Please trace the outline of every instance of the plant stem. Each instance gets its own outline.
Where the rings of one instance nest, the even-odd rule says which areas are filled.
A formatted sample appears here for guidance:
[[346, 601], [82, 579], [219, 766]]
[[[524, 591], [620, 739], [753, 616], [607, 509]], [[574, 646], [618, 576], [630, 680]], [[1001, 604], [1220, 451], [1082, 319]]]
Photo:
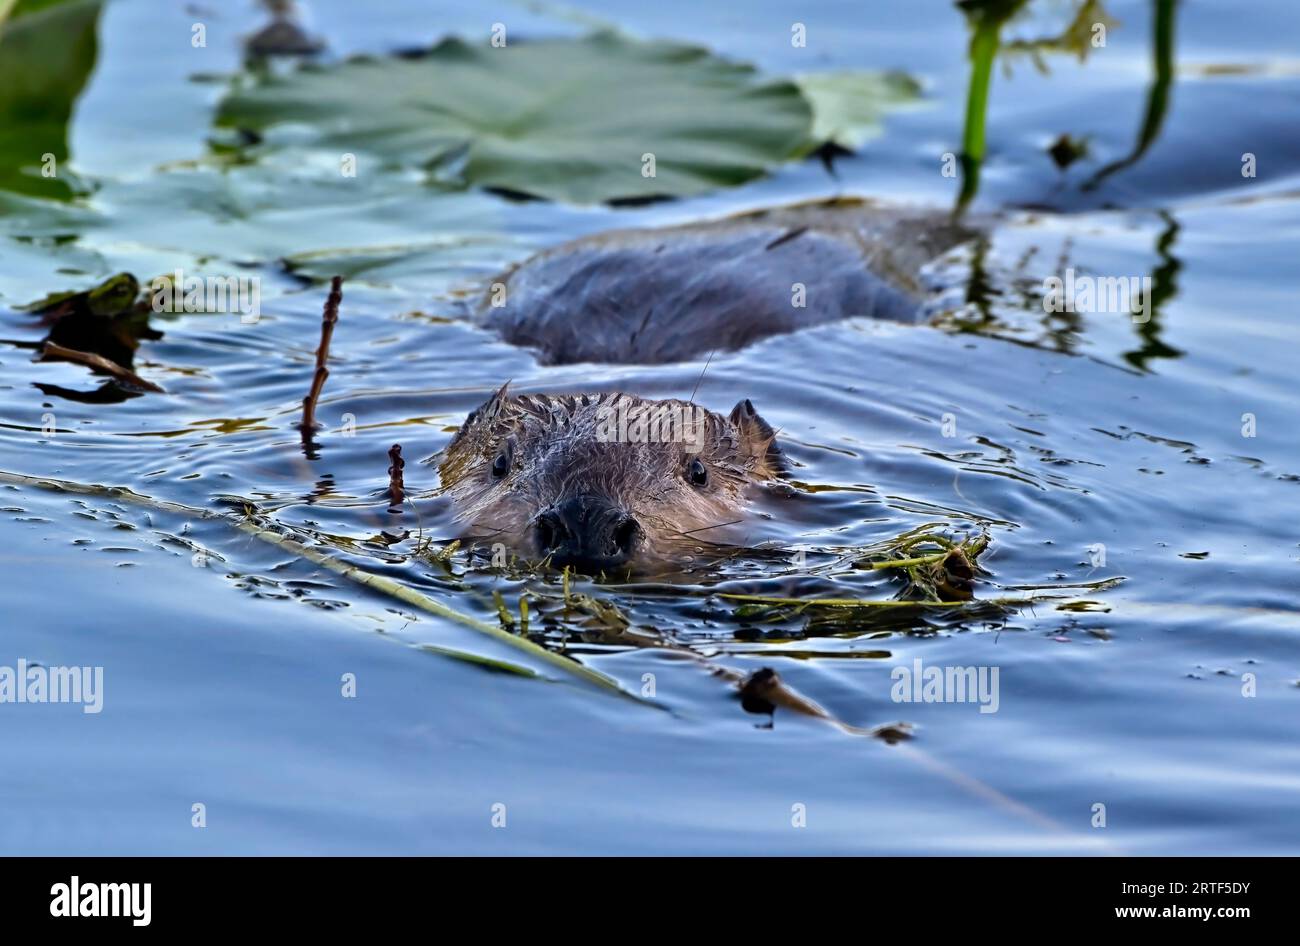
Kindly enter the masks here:
[[308, 438], [316, 426], [315, 417], [316, 406], [329, 373], [327, 364], [334, 326], [337, 322], [339, 307], [342, 297], [341, 286], [343, 277], [336, 275], [331, 279], [331, 290], [323, 309], [320, 341], [316, 353], [316, 365], [312, 383], [309, 393], [303, 400], [303, 413], [300, 425], [304, 438]]

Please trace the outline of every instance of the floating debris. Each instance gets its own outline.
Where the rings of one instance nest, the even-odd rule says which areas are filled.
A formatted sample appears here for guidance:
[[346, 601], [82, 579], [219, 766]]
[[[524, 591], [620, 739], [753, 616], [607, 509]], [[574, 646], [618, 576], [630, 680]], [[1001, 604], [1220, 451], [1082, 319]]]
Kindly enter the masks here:
[[[150, 305], [141, 295], [139, 280], [132, 274], [123, 272], [88, 290], [54, 293], [18, 309], [37, 314], [49, 329], [47, 336], [38, 346], [38, 361], [65, 361], [84, 365], [96, 373], [110, 376], [111, 383], [129, 394], [144, 392], [164, 393], [162, 387], [139, 376], [133, 369], [134, 355], [142, 340], [160, 340], [163, 334], [149, 326]], [[95, 399], [88, 394], [58, 391], [81, 400]]]
[[402, 506], [405, 496], [405, 490], [403, 478], [403, 471], [405, 463], [401, 455], [401, 444], [394, 444], [388, 451], [390, 462], [388, 470], [390, 479], [389, 492], [391, 506], [395, 508]]

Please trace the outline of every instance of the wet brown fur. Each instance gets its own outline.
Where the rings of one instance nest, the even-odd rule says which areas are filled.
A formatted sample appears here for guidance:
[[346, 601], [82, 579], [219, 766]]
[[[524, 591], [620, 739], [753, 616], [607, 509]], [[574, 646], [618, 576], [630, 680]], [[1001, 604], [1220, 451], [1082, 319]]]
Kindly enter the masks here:
[[[631, 565], [679, 559], [686, 551], [717, 540], [717, 529], [743, 518], [750, 488], [780, 474], [781, 459], [772, 428], [743, 400], [727, 417], [675, 398], [653, 401], [618, 392], [586, 395], [509, 394], [506, 385], [471, 414], [438, 460], [444, 493], [453, 497], [458, 521], [464, 522], [473, 537], [504, 544], [526, 558], [540, 557], [530, 538], [531, 525], [540, 512], [576, 495], [600, 495], [625, 509], [639, 522], [641, 531]], [[630, 418], [649, 410], [673, 412], [700, 425], [686, 428], [687, 437], [658, 443], [634, 434], [621, 438], [612, 422], [620, 413]], [[691, 482], [692, 461], [697, 458], [705, 465], [708, 480], [702, 485]], [[494, 477], [492, 466], [504, 455], [509, 471]]]

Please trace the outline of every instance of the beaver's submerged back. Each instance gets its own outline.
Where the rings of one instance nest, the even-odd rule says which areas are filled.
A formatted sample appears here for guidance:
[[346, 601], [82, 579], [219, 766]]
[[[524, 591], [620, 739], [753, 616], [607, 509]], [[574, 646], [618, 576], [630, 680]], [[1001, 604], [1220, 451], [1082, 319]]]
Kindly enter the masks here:
[[614, 231], [580, 239], [538, 254], [499, 277], [480, 302], [478, 314], [508, 342], [535, 349], [543, 362], [661, 363], [701, 357], [713, 351], [735, 350], [764, 337], [856, 315], [909, 322], [918, 316], [921, 266], [975, 234], [941, 212], [908, 210], [858, 201], [836, 201], [769, 210], [712, 222], [660, 229]]

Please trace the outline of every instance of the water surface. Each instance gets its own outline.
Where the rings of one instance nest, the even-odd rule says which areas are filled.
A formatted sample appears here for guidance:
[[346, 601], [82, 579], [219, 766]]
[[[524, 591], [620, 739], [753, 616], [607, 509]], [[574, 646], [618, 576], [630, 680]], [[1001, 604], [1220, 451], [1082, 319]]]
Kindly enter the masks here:
[[[693, 41], [775, 75], [850, 68], [901, 69], [921, 79], [926, 95], [854, 155], [789, 164], [746, 186], [640, 207], [577, 207], [431, 189], [415, 175], [390, 174], [350, 189], [327, 166], [258, 154], [224, 172], [211, 165], [213, 110], [260, 14], [242, 4], [210, 11], [207, 48], [187, 43], [195, 13], [167, 4], [118, 0], [99, 9], [65, 132], [76, 187], [7, 178], [0, 196], [0, 470], [112, 487], [208, 511], [237, 496], [354, 562], [494, 622], [492, 593], [557, 592], [552, 580], [444, 568], [412, 555], [421, 537], [442, 544], [457, 535], [429, 464], [465, 414], [508, 378], [521, 391], [608, 390], [687, 397], [720, 411], [747, 397], [781, 431], [799, 488], [761, 500], [751, 539], [817, 556], [931, 523], [951, 535], [990, 534], [983, 597], [1054, 585], [1071, 601], [960, 620], [850, 621], [830, 634], [801, 619], [753, 628], [710, 591], [819, 592], [888, 597], [898, 589], [886, 577], [841, 574], [811, 584], [792, 562], [732, 567], [680, 592], [578, 584], [620, 605], [633, 620], [741, 672], [769, 666], [851, 726], [910, 721], [917, 738], [895, 747], [780, 711], [773, 721], [744, 712], [730, 687], [680, 655], [571, 637], [564, 647], [636, 693], [653, 673], [657, 708], [586, 685], [471, 631], [368, 591], [218, 521], [103, 497], [0, 484], [6, 578], [0, 660], [105, 667], [105, 709], [2, 705], [0, 735], [16, 762], [1, 773], [0, 849], [14, 853], [962, 853], [966, 852], [1293, 853], [1300, 838], [1300, 624], [1294, 270], [1300, 243], [1297, 24], [1289, 3], [1174, 5], [1175, 70], [1156, 136], [1138, 149], [1156, 81], [1153, 4], [1107, 2], [1108, 44], [1086, 56], [1000, 57], [986, 115], [989, 145], [971, 212], [991, 221], [990, 238], [935, 267], [939, 327], [844, 322], [680, 366], [543, 366], [456, 315], [468, 287], [535, 248], [610, 227], [673, 224], [786, 202], [844, 196], [951, 207], [962, 182], [940, 173], [944, 153], [960, 151], [969, 72], [967, 20], [948, 3], [780, 5], [590, 4], [590, 14], [636, 35]], [[87, 287], [121, 269], [146, 277], [175, 268], [260, 275], [264, 315], [254, 326], [227, 315], [162, 316], [134, 365], [167, 393], [125, 397], [81, 366], [29, 361], [45, 330], [14, 307], [56, 289]], [[391, 1], [382, 13], [316, 0], [310, 22], [335, 54], [382, 53], [451, 33], [480, 38], [500, 19], [520, 38], [580, 33], [577, 11]], [[305, 451], [294, 425], [310, 378], [325, 286], [280, 264], [291, 254], [369, 249], [378, 263], [349, 277], [315, 444]], [[1064, 262], [1082, 274], [1151, 276], [1157, 308], [1143, 324], [1120, 312], [1046, 315], [1041, 282]], [[1000, 668], [1000, 709], [891, 701], [891, 670], [914, 662]], [[1004, 29], [1005, 42], [1058, 31], [1076, 5], [1044, 3]], [[401, 442], [416, 508], [387, 509], [387, 449]], [[426, 652], [422, 643], [533, 667], [537, 680]], [[1061, 171], [1045, 151], [1063, 133], [1089, 141], [1089, 155]], [[808, 26], [807, 49], [788, 42], [794, 18]], [[357, 698], [340, 697], [342, 675], [356, 674]], [[191, 827], [193, 804], [207, 805], [208, 827]], [[1257, 156], [1257, 177], [1242, 177], [1245, 152]], [[1068, 586], [1123, 577], [1098, 592]]]

